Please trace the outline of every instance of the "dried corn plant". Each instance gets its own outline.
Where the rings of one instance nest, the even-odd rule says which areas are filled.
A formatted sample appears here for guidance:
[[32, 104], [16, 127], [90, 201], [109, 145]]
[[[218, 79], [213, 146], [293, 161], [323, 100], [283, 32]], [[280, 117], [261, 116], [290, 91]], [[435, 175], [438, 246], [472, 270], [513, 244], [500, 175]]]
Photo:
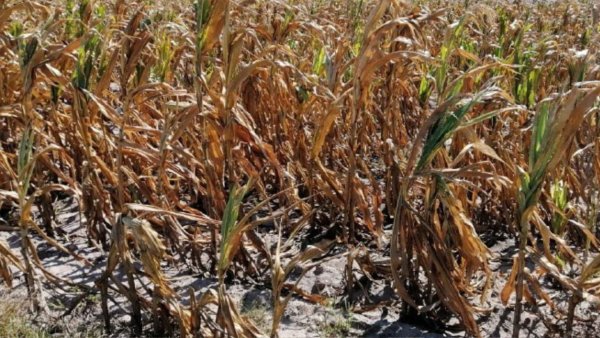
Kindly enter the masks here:
[[[186, 0], [182, 1], [8, 0], [0, 3], [0, 233], [19, 234], [15, 248], [0, 238], [0, 277], [10, 287], [15, 273], [23, 274], [36, 311], [44, 308], [43, 287], [79, 286], [85, 294], [100, 294], [105, 327], [110, 332], [114, 296], [127, 300], [134, 334], [140, 334], [151, 320], [157, 335], [179, 332], [181, 336], [265, 336], [239, 310], [227, 287], [233, 278], [269, 284], [273, 298], [272, 336], [277, 337], [287, 304], [296, 296], [318, 302], [323, 299], [298, 288], [299, 279], [312, 269], [328, 263], [330, 249], [347, 256], [346, 290], [352, 289], [354, 262], [369, 279], [376, 271], [395, 287], [401, 318], [427, 317], [438, 321], [454, 315], [469, 335], [481, 336], [481, 314], [494, 296], [507, 307], [515, 293], [514, 335], [519, 336], [524, 301], [567, 323], [562, 334], [570, 334], [579, 319], [575, 312], [581, 301], [600, 303], [598, 243], [600, 200], [600, 84], [598, 6], [584, 1], [514, 5], [504, 1], [301, 1]], [[76, 203], [87, 244], [102, 256], [101, 273], [93, 285], [78, 285], [66, 277], [53, 274], [40, 257], [36, 243], [44, 243], [86, 265], [94, 264], [60, 232], [54, 203], [68, 196]], [[518, 251], [508, 276], [497, 275], [490, 266], [496, 255], [488, 245], [487, 233], [512, 239]], [[219, 281], [209, 290], [179, 289], [172, 280], [173, 271], [190, 270]], [[557, 281], [563, 292], [557, 296], [546, 292], [540, 281], [544, 276]], [[260, 225], [273, 223], [277, 241], [264, 240]], [[505, 286], [497, 297], [490, 294], [497, 278]], [[566, 310], [557, 305], [561, 296], [569, 299]], [[370, 255], [384, 256], [375, 267]]]

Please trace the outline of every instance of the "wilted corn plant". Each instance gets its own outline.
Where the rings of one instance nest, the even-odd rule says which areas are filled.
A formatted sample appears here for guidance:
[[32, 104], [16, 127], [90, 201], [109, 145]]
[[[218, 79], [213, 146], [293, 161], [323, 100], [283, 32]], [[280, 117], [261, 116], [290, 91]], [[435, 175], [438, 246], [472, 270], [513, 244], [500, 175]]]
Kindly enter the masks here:
[[[217, 315], [217, 320], [226, 330], [229, 335], [246, 337], [263, 336], [249, 319], [240, 315], [234, 301], [226, 292], [225, 277], [237, 254], [243, 247], [243, 237], [247, 232], [251, 232], [257, 225], [272, 221], [279, 217], [286, 219], [286, 215], [295, 205], [273, 212], [271, 215], [251, 221], [251, 217], [275, 199], [287, 192], [284, 190], [267, 198], [260, 202], [245, 214], [242, 218], [238, 219], [243, 200], [246, 195], [255, 184], [255, 178], [251, 178], [243, 187], [233, 186], [224, 212], [221, 230], [221, 241], [217, 274], [219, 282], [217, 295], [219, 307]], [[334, 241], [324, 241], [297, 255], [282, 270], [281, 261], [281, 236], [279, 238], [274, 257], [271, 258], [270, 267], [273, 274], [271, 280], [273, 296], [273, 318], [271, 336], [278, 336], [278, 327], [286, 307], [293, 294], [292, 292], [282, 301], [280, 295], [284, 287], [289, 274], [302, 263], [309, 261], [326, 252]], [[313, 264], [304, 268], [302, 276], [298, 277], [295, 284], [297, 285], [304, 274], [318, 265]], [[300, 230], [309, 217], [304, 217], [297, 226], [295, 232]], [[288, 240], [286, 247], [290, 245], [292, 240]], [[259, 250], [266, 250], [262, 246]], [[296, 291], [295, 287], [290, 291]]]
[[[274, 255], [270, 259], [270, 266], [272, 274], [271, 279], [273, 310], [273, 315], [271, 329], [271, 338], [279, 337], [279, 327], [287, 306], [289, 302], [294, 294], [292, 291], [298, 291], [298, 285], [304, 276], [312, 269], [323, 263], [323, 261], [318, 261], [310, 264], [306, 264], [316, 258], [326, 253], [335, 243], [335, 241], [326, 239], [309, 247], [303, 251], [296, 253], [284, 264], [282, 257], [287, 256], [292, 252], [293, 243], [297, 235], [311, 217], [303, 217], [296, 226], [286, 241], [282, 244], [282, 227], [279, 225], [277, 242]], [[292, 285], [286, 283], [293, 271], [300, 268], [301, 272]], [[282, 296], [285, 287], [291, 289], [287, 295]]]
[[[225, 283], [225, 276], [237, 253], [243, 245], [242, 241], [244, 234], [257, 224], [254, 222], [249, 222], [250, 216], [257, 210], [257, 206], [238, 221], [238, 217], [243, 200], [245, 196], [253, 186], [255, 179], [251, 178], [243, 187], [233, 186], [230, 192], [229, 198], [224, 213], [221, 228], [221, 243], [220, 248], [217, 274], [219, 282], [218, 287], [218, 300], [219, 308], [217, 314], [217, 321], [226, 331], [230, 335], [234, 337], [257, 337], [262, 335], [252, 322], [247, 318], [240, 315], [234, 301], [227, 293]], [[265, 200], [259, 207], [263, 204], [268, 203], [269, 200]]]
[[[444, 151], [444, 144], [455, 135], [464, 122], [466, 116], [476, 105], [488, 100], [501, 99], [511, 99], [498, 88], [492, 86], [483, 90], [472, 97], [459, 101], [460, 97], [451, 97], [432, 113], [420, 130], [410, 155], [407, 167], [411, 174], [400, 185], [394, 220], [391, 247], [392, 274], [395, 287], [401, 298], [409, 305], [421, 311], [427, 311], [431, 304], [419, 305], [418, 290], [419, 266], [423, 267], [429, 282], [434, 284], [441, 301], [462, 319], [464, 327], [472, 334], [478, 336], [479, 330], [473, 315], [473, 309], [461, 293], [468, 285], [472, 274], [479, 270], [484, 272], [486, 280], [482, 293], [482, 301], [486, 296], [487, 290], [490, 286], [491, 271], [487, 262], [489, 251], [477, 235], [472, 223], [466, 215], [462, 202], [455, 198], [456, 190], [450, 188], [449, 182], [462, 175], [469, 177], [487, 177], [501, 181], [506, 179], [483, 171], [475, 166], [455, 170], [438, 170], [431, 167], [436, 156]], [[423, 216], [419, 215], [410, 199], [420, 191], [424, 191], [429, 195], [423, 197], [427, 214]], [[458, 250], [466, 265], [459, 271], [459, 264], [455, 263], [451, 254], [452, 250]], [[452, 280], [455, 273], [465, 279], [458, 282]], [[439, 219], [438, 212], [448, 213], [447, 219]], [[453, 109], [458, 102], [458, 109]], [[495, 157], [492, 149], [490, 155]], [[443, 221], [444, 227], [439, 227]]]
[[27, 288], [33, 304], [34, 310], [38, 311], [40, 306], [38, 297], [41, 295], [36, 288], [35, 275], [30, 256], [30, 251], [33, 247], [30, 242], [28, 237], [29, 225], [31, 215], [27, 207], [27, 198], [32, 176], [35, 166], [35, 161], [33, 160], [32, 151], [34, 145], [35, 139], [32, 126], [29, 124], [23, 133], [19, 148], [17, 173], [18, 177], [17, 188], [20, 211], [20, 219], [19, 219], [21, 243], [21, 253], [26, 271], [25, 276]]
[[240, 187], [235, 186], [231, 189], [228, 201], [224, 211], [223, 220], [221, 226], [221, 243], [219, 253], [218, 268], [217, 273], [219, 282], [218, 289], [218, 299], [219, 309], [217, 315], [218, 322], [221, 326], [226, 328], [229, 335], [236, 336], [255, 336], [259, 334], [255, 327], [240, 316], [234, 303], [226, 293], [225, 284], [225, 275], [241, 243], [244, 224], [238, 223], [238, 217], [241, 205], [246, 194], [251, 187], [252, 183], [248, 182], [246, 186]]
[[[513, 265], [513, 273], [503, 292], [505, 296], [514, 290], [516, 294], [516, 300], [513, 327], [513, 337], [518, 337], [520, 330], [520, 319], [522, 308], [522, 299], [525, 288], [524, 283], [526, 275], [525, 262], [530, 220], [535, 212], [547, 173], [553, 172], [561, 161], [576, 132], [588, 111], [594, 104], [600, 92], [600, 86], [593, 83], [589, 84], [583, 83], [557, 99], [553, 100], [548, 99], [540, 103], [535, 117], [529, 150], [529, 163], [527, 170], [519, 168], [520, 172], [518, 202], [519, 238], [519, 249], [518, 256]], [[517, 278], [514, 286], [513, 278]]]

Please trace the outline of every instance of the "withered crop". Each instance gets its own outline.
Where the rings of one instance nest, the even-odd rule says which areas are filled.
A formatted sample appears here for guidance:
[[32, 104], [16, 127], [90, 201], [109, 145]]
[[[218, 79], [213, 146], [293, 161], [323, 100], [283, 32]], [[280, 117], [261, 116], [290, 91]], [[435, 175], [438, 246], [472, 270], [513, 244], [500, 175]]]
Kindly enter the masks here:
[[[19, 234], [17, 250], [0, 237], [0, 278], [11, 288], [15, 272], [23, 275], [34, 312], [43, 310], [43, 288], [72, 286], [84, 295], [99, 294], [106, 332], [111, 331], [110, 295], [121, 295], [129, 302], [133, 334], [141, 334], [149, 317], [157, 335], [175, 331], [182, 336], [276, 337], [287, 305], [292, 296], [323, 304], [325, 298], [297, 287], [304, 275], [336, 255], [346, 256], [345, 292], [350, 293], [359, 275], [387, 280], [397, 292], [390, 301], [406, 318], [417, 316], [440, 321], [454, 315], [468, 335], [481, 336], [481, 315], [492, 298], [513, 309], [513, 337], [519, 337], [523, 308], [535, 308], [546, 324], [549, 315], [565, 324], [561, 327], [548, 325], [548, 334], [571, 335], [578, 318], [574, 310], [583, 301], [600, 307], [600, 113], [598, 97], [600, 93], [600, 7], [591, 1], [529, 2], [519, 5], [503, 1], [298, 0], [294, 1], [234, 0], [137, 1], [75, 0], [5, 0], [0, 6], [0, 232]], [[69, 197], [77, 204], [88, 245], [100, 249], [104, 264], [93, 286], [78, 284], [45, 268], [33, 239], [75, 258], [83, 266], [93, 265], [56, 224], [55, 201]], [[233, 278], [262, 283], [273, 295], [271, 332], [262, 332], [238, 308], [227, 287]], [[167, 270], [195, 271], [218, 279], [218, 285], [203, 292], [176, 289]], [[490, 267], [499, 254], [489, 248], [499, 237], [512, 239], [515, 250], [508, 273], [502, 275]], [[544, 277], [556, 282], [560, 292], [549, 293], [541, 283]], [[500, 292], [491, 292], [498, 279], [503, 286]], [[274, 236], [266, 238], [263, 228], [270, 226]], [[566, 297], [568, 305], [562, 309], [556, 302]]]

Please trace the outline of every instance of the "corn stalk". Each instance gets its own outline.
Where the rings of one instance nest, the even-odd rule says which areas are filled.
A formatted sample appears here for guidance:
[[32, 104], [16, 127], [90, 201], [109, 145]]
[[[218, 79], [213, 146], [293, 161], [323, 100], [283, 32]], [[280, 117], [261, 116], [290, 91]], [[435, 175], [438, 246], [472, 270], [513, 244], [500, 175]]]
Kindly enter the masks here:
[[580, 88], [576, 88], [565, 94], [558, 103], [552, 105], [550, 101], [541, 102], [536, 115], [532, 132], [531, 143], [529, 150], [529, 167], [527, 171], [519, 168], [520, 174], [520, 181], [518, 197], [519, 243], [518, 257], [513, 266], [513, 270], [517, 270], [516, 279], [516, 300], [513, 327], [513, 337], [519, 337], [520, 327], [520, 318], [522, 310], [522, 301], [524, 290], [524, 275], [526, 250], [529, 231], [530, 216], [535, 212], [547, 173], [553, 172], [562, 159], [580, 124], [600, 93], [600, 87], [587, 84], [582, 84]]

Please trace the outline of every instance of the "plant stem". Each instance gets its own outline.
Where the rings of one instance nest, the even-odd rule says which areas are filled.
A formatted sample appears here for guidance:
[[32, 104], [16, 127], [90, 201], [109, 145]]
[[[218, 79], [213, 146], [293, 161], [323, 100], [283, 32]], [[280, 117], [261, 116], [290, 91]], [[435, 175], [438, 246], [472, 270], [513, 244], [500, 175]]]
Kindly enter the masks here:
[[[578, 294], [574, 292], [572, 296], [570, 297], [567, 318], [565, 335], [567, 338], [571, 338], [573, 335], [573, 325], [575, 308], [580, 301], [581, 299]], [[580, 290], [581, 286], [581, 285], [577, 286]]]
[[513, 321], [513, 331], [512, 338], [519, 338], [520, 326], [520, 320], [522, 309], [522, 300], [524, 288], [524, 275], [525, 255], [527, 240], [527, 235], [529, 231], [529, 219], [521, 213], [520, 229], [519, 238], [518, 267], [516, 286], [516, 296], [515, 311]]

